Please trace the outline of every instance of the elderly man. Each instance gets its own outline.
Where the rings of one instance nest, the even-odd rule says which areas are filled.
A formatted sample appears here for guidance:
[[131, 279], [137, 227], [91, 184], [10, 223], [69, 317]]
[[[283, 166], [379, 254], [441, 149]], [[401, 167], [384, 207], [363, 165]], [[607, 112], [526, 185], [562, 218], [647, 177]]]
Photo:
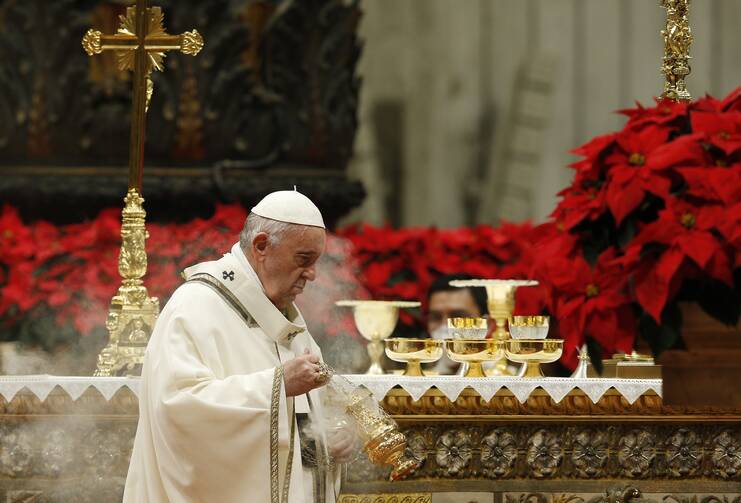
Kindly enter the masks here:
[[144, 361], [140, 399], [140, 417], [124, 495], [125, 503], [205, 502], [212, 503], [289, 503], [334, 502], [333, 475], [330, 469], [311, 472], [303, 464], [296, 415], [308, 414], [314, 422], [314, 459], [327, 459], [327, 455], [343, 456], [349, 454], [350, 438], [342, 438], [328, 451], [321, 425], [321, 387], [329, 380], [327, 369], [321, 362], [320, 353], [293, 301], [316, 276], [315, 266], [325, 247], [325, 226], [319, 209], [305, 196], [295, 191], [279, 191], [268, 195], [252, 209], [237, 244], [223, 258], [185, 269], [186, 282], [177, 289], [163, 310], [155, 326]]

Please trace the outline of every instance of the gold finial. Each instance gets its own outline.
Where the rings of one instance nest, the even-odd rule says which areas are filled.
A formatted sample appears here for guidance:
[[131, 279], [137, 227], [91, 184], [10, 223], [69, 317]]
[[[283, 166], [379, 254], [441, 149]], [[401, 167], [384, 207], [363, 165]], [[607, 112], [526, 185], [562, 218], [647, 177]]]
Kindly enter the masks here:
[[194, 29], [195, 30], [184, 32], [182, 36], [182, 41], [181, 50], [184, 54], [191, 55], [197, 55], [204, 46], [204, 42], [203, 38], [198, 31]]
[[97, 30], [89, 29], [84, 36], [82, 40], [82, 44], [83, 48], [88, 55], [89, 56], [102, 53], [102, 49], [101, 40], [102, 33]]
[[664, 41], [664, 55], [661, 71], [665, 76], [664, 90], [661, 97], [678, 101], [691, 101], [691, 96], [686, 87], [685, 79], [691, 71], [689, 63], [689, 48], [693, 41], [688, 16], [690, 0], [660, 0], [660, 5], [667, 9], [667, 17], [665, 29], [661, 31]]

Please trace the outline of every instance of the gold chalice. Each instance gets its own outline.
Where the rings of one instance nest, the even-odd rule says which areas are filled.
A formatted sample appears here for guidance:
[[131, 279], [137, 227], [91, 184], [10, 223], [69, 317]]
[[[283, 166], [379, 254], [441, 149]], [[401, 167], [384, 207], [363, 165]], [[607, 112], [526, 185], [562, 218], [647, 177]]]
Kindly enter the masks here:
[[412, 308], [420, 306], [420, 302], [396, 301], [350, 300], [343, 300], [336, 302], [337, 306], [353, 307], [355, 324], [362, 336], [368, 340], [367, 350], [372, 363], [365, 374], [383, 374], [384, 372], [381, 366], [381, 360], [384, 350], [382, 341], [390, 336], [396, 325], [400, 308]]
[[481, 364], [485, 361], [496, 361], [501, 359], [503, 355], [503, 350], [500, 342], [492, 339], [466, 340], [462, 339], [446, 339], [445, 344], [446, 352], [451, 360], [464, 364], [466, 362], [469, 366], [465, 376], [468, 377], [486, 377]]
[[509, 320], [509, 330], [510, 334], [513, 339], [545, 339], [548, 333], [549, 327], [549, 316], [538, 316], [512, 316]]
[[390, 338], [385, 340], [385, 351], [388, 358], [394, 361], [407, 363], [406, 369], [403, 375], [410, 376], [424, 376], [421, 367], [421, 363], [432, 363], [440, 359], [443, 354], [443, 347], [442, 340], [429, 339], [395, 338]]
[[563, 340], [559, 339], [510, 339], [505, 342], [505, 354], [508, 359], [514, 362], [519, 362], [525, 364], [526, 368], [523, 377], [544, 377], [540, 367], [540, 363], [549, 363], [557, 360], [561, 357], [563, 348]]
[[[473, 279], [471, 280], [452, 280], [449, 285], [456, 287], [482, 287], [486, 288], [487, 295], [488, 315], [496, 321], [496, 329], [492, 337], [500, 342], [509, 339], [509, 334], [505, 327], [506, 322], [512, 315], [515, 305], [515, 292], [518, 287], [535, 286], [539, 282], [532, 280], [494, 279]], [[501, 359], [494, 368], [489, 371], [491, 375], [509, 375], [506, 359]]]

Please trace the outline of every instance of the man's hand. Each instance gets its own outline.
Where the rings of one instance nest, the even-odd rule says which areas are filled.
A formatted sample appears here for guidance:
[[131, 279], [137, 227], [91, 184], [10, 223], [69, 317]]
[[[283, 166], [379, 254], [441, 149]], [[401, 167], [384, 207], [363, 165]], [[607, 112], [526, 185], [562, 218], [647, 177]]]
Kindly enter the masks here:
[[287, 397], [297, 396], [324, 385], [327, 381], [318, 380], [319, 373], [320, 369], [319, 365], [320, 360], [318, 356], [310, 354], [307, 348], [305, 354], [288, 361], [284, 365], [283, 375]]
[[341, 428], [330, 431], [327, 437], [328, 450], [331, 457], [338, 463], [344, 463], [350, 461], [355, 450], [355, 437], [353, 433], [346, 428]]

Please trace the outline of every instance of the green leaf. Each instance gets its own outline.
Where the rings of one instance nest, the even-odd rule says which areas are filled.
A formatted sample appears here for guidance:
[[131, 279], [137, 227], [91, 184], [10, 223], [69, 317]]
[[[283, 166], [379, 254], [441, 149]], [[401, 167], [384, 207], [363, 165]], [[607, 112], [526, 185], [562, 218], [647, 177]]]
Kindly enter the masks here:
[[697, 294], [697, 301], [701, 308], [710, 316], [727, 325], [734, 326], [737, 324], [741, 315], [741, 295], [737, 290], [717, 280], [710, 280], [702, 283]]
[[600, 344], [593, 338], [588, 335], [585, 338], [588, 353], [591, 363], [595, 369], [597, 373], [601, 375], [603, 371], [603, 367], [602, 360], [604, 351]]
[[662, 313], [661, 325], [657, 324], [653, 318], [643, 310], [638, 319], [638, 330], [639, 334], [649, 345], [655, 357], [657, 357], [664, 351], [670, 349], [680, 349], [684, 347], [684, 342], [681, 338], [680, 330], [682, 319], [680, 310], [676, 303], [672, 303], [667, 305]]

